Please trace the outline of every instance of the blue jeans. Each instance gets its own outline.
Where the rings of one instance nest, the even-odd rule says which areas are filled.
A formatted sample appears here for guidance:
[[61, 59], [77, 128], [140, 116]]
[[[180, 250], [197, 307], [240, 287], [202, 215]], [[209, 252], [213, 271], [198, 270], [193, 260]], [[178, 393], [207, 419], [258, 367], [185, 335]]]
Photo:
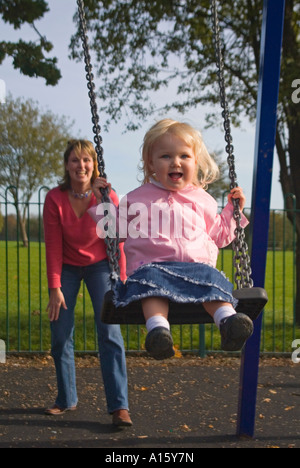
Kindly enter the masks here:
[[78, 401], [77, 397], [73, 334], [74, 330], [74, 311], [78, 294], [82, 280], [84, 280], [91, 298], [93, 306], [98, 337], [98, 342], [102, 374], [106, 396], [108, 410], [109, 414], [120, 409], [128, 409], [128, 395], [127, 376], [124, 344], [119, 325], [107, 325], [100, 321], [100, 313], [105, 292], [110, 288], [110, 272], [107, 260], [85, 267], [63, 265], [61, 279], [61, 287], [67, 306], [67, 310], [61, 308], [58, 320], [51, 322], [51, 350], [56, 369], [58, 392], [56, 403], [60, 408], [69, 408], [76, 405]]

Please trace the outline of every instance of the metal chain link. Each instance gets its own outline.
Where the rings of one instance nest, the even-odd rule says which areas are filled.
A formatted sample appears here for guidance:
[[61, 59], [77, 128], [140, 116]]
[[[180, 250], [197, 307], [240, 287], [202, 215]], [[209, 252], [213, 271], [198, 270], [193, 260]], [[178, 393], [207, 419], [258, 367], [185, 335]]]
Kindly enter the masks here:
[[[222, 113], [224, 129], [225, 131], [226, 151], [228, 155], [227, 160], [229, 168], [230, 189], [237, 187], [237, 178], [235, 170], [234, 148], [232, 144], [231, 128], [228, 104], [227, 100], [224, 73], [224, 61], [222, 51], [222, 46], [220, 36], [220, 27], [217, 6], [217, 0], [212, 0], [213, 32], [216, 58], [217, 72], [218, 76], [220, 93], [220, 103], [223, 110]], [[239, 207], [239, 200], [233, 200], [234, 210], [234, 218], [236, 222], [235, 239], [232, 244], [234, 252], [234, 266], [236, 271], [234, 278], [238, 289], [249, 287], [253, 287], [253, 281], [250, 276], [251, 276], [250, 258], [248, 254], [248, 247], [245, 241], [245, 235], [243, 227], [241, 225], [241, 215]]]
[[[89, 97], [92, 116], [93, 130], [94, 135], [95, 149], [97, 156], [98, 169], [100, 176], [106, 178], [105, 169], [105, 164], [103, 156], [102, 139], [100, 134], [101, 130], [99, 123], [99, 119], [96, 101], [94, 78], [92, 71], [91, 59], [89, 49], [87, 30], [85, 13], [84, 8], [84, 0], [77, 0], [79, 18], [80, 22], [80, 31], [84, 54], [85, 67], [87, 83]], [[115, 238], [105, 237], [106, 250], [110, 266], [112, 280], [117, 280], [120, 274], [119, 262], [120, 256], [119, 241], [118, 236]], [[107, 189], [101, 189], [102, 197], [102, 202], [109, 204], [111, 203]], [[104, 215], [109, 217], [109, 213], [105, 211]], [[106, 226], [106, 230], [108, 230], [108, 226]]]

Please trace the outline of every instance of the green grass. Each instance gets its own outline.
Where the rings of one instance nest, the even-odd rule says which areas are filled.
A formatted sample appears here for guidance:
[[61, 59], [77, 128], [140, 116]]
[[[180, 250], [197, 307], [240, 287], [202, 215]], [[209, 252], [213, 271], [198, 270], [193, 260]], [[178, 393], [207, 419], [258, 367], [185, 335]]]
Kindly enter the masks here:
[[[30, 248], [26, 249], [14, 242], [0, 242], [0, 338], [6, 341], [8, 351], [48, 351], [50, 347], [50, 335], [49, 322], [46, 311], [48, 300], [45, 260], [44, 244], [31, 243]], [[293, 325], [293, 259], [292, 252], [268, 252], [266, 283], [265, 287], [268, 293], [269, 301], [265, 310], [263, 322], [262, 344], [261, 349], [267, 352], [291, 352], [291, 343], [295, 337], [296, 330]], [[97, 348], [92, 306], [89, 296], [83, 286], [79, 293], [75, 315], [76, 330], [75, 335], [75, 347], [77, 351], [93, 351]], [[171, 327], [175, 344], [180, 350], [199, 350], [199, 326], [184, 325]], [[146, 333], [144, 327], [128, 326], [121, 326], [126, 349], [137, 351], [144, 348], [144, 344]], [[219, 333], [215, 326], [205, 325], [206, 349], [218, 351], [220, 347], [220, 340]], [[218, 265], [232, 280], [232, 250], [224, 250], [223, 255], [223, 261], [220, 257]]]

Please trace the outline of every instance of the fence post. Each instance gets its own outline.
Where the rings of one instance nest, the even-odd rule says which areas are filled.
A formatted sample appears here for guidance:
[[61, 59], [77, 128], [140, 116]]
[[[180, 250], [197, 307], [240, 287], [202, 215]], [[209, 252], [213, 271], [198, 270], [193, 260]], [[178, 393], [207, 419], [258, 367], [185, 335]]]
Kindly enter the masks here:
[[41, 195], [42, 191], [50, 191], [49, 187], [45, 186], [41, 186], [38, 192], [38, 218], [39, 228], [38, 232], [39, 248], [39, 302], [40, 318], [39, 322], [40, 332], [40, 351], [44, 350], [43, 349], [43, 339], [42, 318], [43, 314], [42, 313], [43, 308], [42, 301], [42, 251], [41, 247], [42, 237], [42, 230], [41, 226], [43, 221], [43, 216], [41, 208], [43, 204], [41, 200]]
[[286, 214], [288, 214], [287, 211], [287, 199], [292, 198], [293, 206], [292, 210], [293, 214], [293, 267], [293, 288], [292, 292], [293, 302], [293, 341], [296, 337], [296, 277], [297, 273], [296, 268], [296, 214], [297, 210], [296, 203], [296, 196], [291, 193], [287, 193], [289, 194], [285, 194], [284, 201], [284, 209]]

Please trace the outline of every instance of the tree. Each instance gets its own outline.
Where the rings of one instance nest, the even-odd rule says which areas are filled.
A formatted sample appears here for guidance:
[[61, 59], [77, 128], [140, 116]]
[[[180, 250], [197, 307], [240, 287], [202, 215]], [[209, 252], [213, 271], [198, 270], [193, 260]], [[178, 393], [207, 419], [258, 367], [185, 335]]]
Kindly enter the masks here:
[[25, 101], [20, 98], [15, 100], [9, 95], [5, 105], [1, 106], [0, 123], [0, 187], [4, 190], [0, 196], [4, 199], [4, 191], [9, 187], [9, 192], [13, 199], [18, 215], [24, 246], [27, 246], [28, 242], [25, 225], [27, 205], [37, 188], [45, 184], [50, 183], [63, 173], [63, 159], [62, 155], [71, 132], [71, 127], [66, 118], [57, 116], [48, 111], [43, 113], [39, 111], [37, 104], [30, 100]]
[[[107, 112], [111, 120], [117, 122], [125, 114], [127, 118], [127, 129], [137, 129], [140, 121], [158, 112], [165, 114], [172, 108], [184, 113], [199, 105], [211, 104], [212, 111], [207, 116], [207, 126], [219, 123], [219, 110], [215, 113], [213, 105], [218, 103], [219, 98], [215, 62], [210, 5], [210, 0], [151, 0], [129, 0], [125, 2], [118, 0], [86, 0], [90, 48], [95, 52], [98, 70], [102, 81], [99, 91], [99, 98], [104, 103], [100, 111]], [[225, 70], [225, 79], [227, 83], [227, 95], [232, 113], [231, 118], [234, 125], [241, 125], [242, 117], [254, 121], [256, 117], [257, 88], [260, 59], [260, 40], [263, 0], [231, 0], [220, 3], [219, 10], [221, 33], [224, 44]], [[298, 97], [300, 86], [300, 5], [298, 0], [286, 0], [281, 76], [276, 144], [280, 165], [280, 179], [283, 195], [293, 193], [296, 197], [297, 218], [296, 222], [297, 236], [297, 277], [296, 320], [300, 326], [300, 168], [299, 159], [300, 137], [300, 106]], [[160, 94], [160, 108], [156, 107], [152, 98], [155, 93], [170, 89], [175, 86], [173, 102], [164, 101], [164, 93]], [[73, 36], [70, 44], [73, 57], [77, 58], [82, 56], [80, 38], [79, 34]], [[292, 209], [290, 196], [287, 200], [287, 208]]]
[[226, 161], [222, 160], [222, 156], [221, 152], [213, 152], [212, 156], [219, 168], [220, 174], [218, 180], [212, 184], [208, 186], [207, 190], [210, 194], [212, 196], [218, 201], [220, 205], [224, 202], [226, 204], [227, 202], [227, 198], [223, 196], [226, 195], [226, 192], [229, 192], [229, 187], [230, 183], [228, 173], [228, 167]]
[[38, 37], [38, 43], [20, 40], [16, 43], [0, 41], [0, 65], [7, 55], [12, 57], [14, 68], [18, 69], [25, 75], [32, 77], [41, 77], [45, 79], [47, 85], [56, 85], [61, 77], [61, 73], [57, 67], [57, 58], [46, 58], [45, 53], [51, 52], [53, 45], [43, 37], [37, 29], [34, 22], [42, 18], [49, 10], [47, 1], [41, 0], [0, 0], [0, 14], [4, 22], [11, 24], [16, 29], [20, 29], [25, 22], [31, 25]]

